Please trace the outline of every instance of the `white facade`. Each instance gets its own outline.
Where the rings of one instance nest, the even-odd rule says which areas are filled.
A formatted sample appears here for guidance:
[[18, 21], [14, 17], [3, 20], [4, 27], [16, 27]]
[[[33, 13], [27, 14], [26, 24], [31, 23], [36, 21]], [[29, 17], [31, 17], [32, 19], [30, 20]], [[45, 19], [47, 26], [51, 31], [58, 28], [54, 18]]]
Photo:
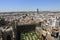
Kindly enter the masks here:
[[53, 17], [48, 18], [47, 23], [48, 26], [54, 27], [59, 26], [59, 20], [57, 20], [56, 15], [53, 19]]

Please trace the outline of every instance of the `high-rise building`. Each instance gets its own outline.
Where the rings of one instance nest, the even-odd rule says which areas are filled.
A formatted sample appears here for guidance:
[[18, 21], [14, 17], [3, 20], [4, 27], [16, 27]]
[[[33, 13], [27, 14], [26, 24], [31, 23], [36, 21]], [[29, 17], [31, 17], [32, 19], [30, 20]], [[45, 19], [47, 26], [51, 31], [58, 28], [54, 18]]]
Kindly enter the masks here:
[[37, 7], [37, 13], [39, 13], [39, 9]]

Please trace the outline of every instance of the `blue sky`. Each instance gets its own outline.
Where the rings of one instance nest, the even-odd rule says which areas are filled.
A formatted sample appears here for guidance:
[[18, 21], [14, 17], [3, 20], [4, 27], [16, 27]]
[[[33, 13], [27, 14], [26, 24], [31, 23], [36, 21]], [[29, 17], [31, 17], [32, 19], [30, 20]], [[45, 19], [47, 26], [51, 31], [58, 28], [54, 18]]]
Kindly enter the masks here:
[[37, 8], [41, 11], [60, 11], [60, 0], [0, 0], [0, 12], [3, 11], [33, 11], [37, 9]]

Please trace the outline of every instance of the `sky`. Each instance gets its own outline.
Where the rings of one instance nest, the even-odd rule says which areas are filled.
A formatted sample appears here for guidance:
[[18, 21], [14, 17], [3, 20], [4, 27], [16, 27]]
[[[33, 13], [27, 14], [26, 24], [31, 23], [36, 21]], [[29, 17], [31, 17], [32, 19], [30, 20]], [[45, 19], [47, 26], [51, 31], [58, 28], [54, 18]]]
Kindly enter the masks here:
[[37, 7], [40, 11], [60, 11], [60, 0], [0, 0], [0, 12], [11, 11], [36, 11]]

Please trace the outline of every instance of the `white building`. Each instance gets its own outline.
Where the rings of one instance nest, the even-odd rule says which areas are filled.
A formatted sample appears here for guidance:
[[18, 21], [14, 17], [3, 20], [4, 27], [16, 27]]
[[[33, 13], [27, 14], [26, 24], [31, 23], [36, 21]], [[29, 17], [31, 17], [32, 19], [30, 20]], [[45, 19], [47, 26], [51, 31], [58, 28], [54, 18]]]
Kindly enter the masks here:
[[48, 26], [55, 27], [59, 26], [59, 20], [57, 20], [56, 15], [53, 19], [53, 17], [48, 18], [47, 23], [46, 23]]

